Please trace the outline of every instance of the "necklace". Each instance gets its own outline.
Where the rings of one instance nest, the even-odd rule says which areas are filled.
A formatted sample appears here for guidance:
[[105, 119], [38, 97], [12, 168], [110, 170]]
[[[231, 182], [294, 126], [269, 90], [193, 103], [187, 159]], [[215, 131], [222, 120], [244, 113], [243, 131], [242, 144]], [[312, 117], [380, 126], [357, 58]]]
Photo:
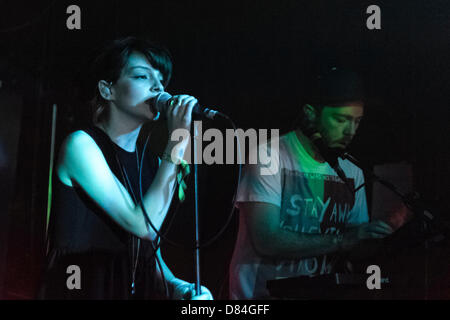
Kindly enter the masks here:
[[[131, 235], [131, 247], [132, 255], [131, 259], [132, 265], [132, 273], [131, 294], [134, 295], [135, 293], [135, 280], [138, 263], [139, 259], [140, 245], [140, 238]], [[122, 164], [117, 154], [117, 149], [119, 148], [110, 138], [116, 150], [115, 154], [116, 160], [121, 170], [122, 179], [127, 189], [133, 198], [135, 205], [138, 205], [138, 201], [127, 173], [125, 168]], [[137, 168], [139, 187], [141, 182], [140, 179], [141, 167], [139, 161], [139, 157], [138, 146], [136, 143], [135, 147], [135, 151]], [[109, 136], [106, 129], [105, 125], [103, 123], [99, 123], [103, 131]]]
[[[132, 273], [131, 294], [134, 295], [135, 293], [135, 281], [137, 268], [139, 259], [140, 245], [140, 238], [131, 235], [131, 243], [132, 249], [131, 247], [132, 255], [131, 259], [132, 265]], [[133, 198], [134, 204], [138, 205], [137, 198], [133, 189], [127, 173], [125, 168], [120, 161], [116, 152], [115, 156], [121, 170], [122, 177], [126, 187], [129, 192]], [[137, 144], [135, 150], [136, 157], [138, 177], [139, 181], [140, 186], [140, 172], [141, 168], [139, 163], [138, 150]]]
[[[132, 236], [132, 254], [133, 256], [132, 261], [134, 261], [133, 271], [132, 272], [132, 277], [131, 292], [134, 296], [135, 292], [135, 279], [138, 262], [139, 258], [140, 244], [140, 238], [139, 238]], [[138, 147], [136, 144], [135, 151], [137, 164], [137, 168], [139, 184], [140, 186], [140, 169], [139, 158]], [[135, 203], [137, 206], [137, 200], [132, 189], [130, 183], [130, 188], [132, 192]], [[137, 244], [136, 255], [134, 258], [135, 252], [135, 239], [137, 239]]]
[[[131, 292], [133, 296], [135, 293], [135, 281], [137, 268], [139, 259], [140, 243], [140, 238], [131, 235], [132, 247], [132, 275]], [[121, 166], [125, 176], [126, 180], [127, 186], [133, 198], [135, 205], [139, 204], [138, 203], [137, 198], [133, 189], [127, 173], [125, 167]], [[135, 151], [138, 177], [140, 185], [140, 171], [139, 156], [138, 147], [136, 144]]]

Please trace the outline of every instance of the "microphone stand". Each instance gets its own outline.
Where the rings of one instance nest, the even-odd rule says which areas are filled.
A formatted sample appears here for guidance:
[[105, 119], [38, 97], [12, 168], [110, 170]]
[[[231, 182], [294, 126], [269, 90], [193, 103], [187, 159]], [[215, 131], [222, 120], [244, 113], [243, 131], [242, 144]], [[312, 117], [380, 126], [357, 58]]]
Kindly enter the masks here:
[[[436, 219], [432, 214], [429, 209], [426, 208], [417, 192], [413, 192], [406, 194], [401, 193], [396, 186], [395, 186], [390, 182], [383, 179], [378, 176], [371, 170], [362, 165], [359, 161], [347, 152], [343, 153], [338, 150], [328, 148], [322, 139], [321, 134], [315, 133], [309, 136], [312, 141], [318, 149], [321, 154], [324, 158], [336, 172], [341, 179], [345, 182], [351, 192], [355, 193], [365, 185], [363, 184], [355, 189], [350, 184], [341, 168], [339, 166], [338, 161], [338, 157], [349, 160], [351, 162], [361, 169], [362, 169], [367, 180], [372, 181], [376, 181], [378, 182], [390, 190], [400, 198], [407, 208], [409, 208], [414, 214], [416, 218], [420, 219], [423, 223], [422, 227], [422, 231], [425, 236], [429, 232], [432, 227], [437, 227]], [[436, 236], [434, 240], [441, 241], [444, 235], [441, 234]], [[442, 223], [440, 227], [442, 228]]]
[[196, 274], [195, 288], [196, 296], [201, 294], [200, 268], [200, 251], [199, 228], [199, 222], [198, 199], [198, 181], [197, 158], [197, 150], [198, 128], [195, 124], [194, 120], [192, 124], [194, 132], [193, 145], [193, 149], [194, 157], [193, 155], [194, 162], [193, 160], [194, 172], [194, 186], [195, 212], [194, 216], [195, 226], [195, 276]]
[[343, 158], [348, 160], [354, 164], [362, 170], [367, 180], [372, 181], [378, 182], [390, 190], [400, 198], [407, 208], [408, 208], [414, 213], [416, 217], [423, 221], [426, 225], [426, 228], [430, 224], [435, 222], [435, 218], [430, 211], [431, 210], [426, 209], [418, 193], [417, 192], [413, 192], [406, 194], [401, 193], [395, 185], [388, 181], [383, 179], [378, 176], [372, 171], [368, 169], [364, 166], [356, 159], [348, 153], [344, 153], [342, 156]]
[[[424, 266], [425, 280], [425, 299], [428, 298], [429, 283], [428, 282], [428, 276], [430, 240], [436, 243], [446, 239], [448, 234], [448, 228], [442, 223], [438, 222], [429, 209], [428, 210], [417, 192], [413, 192], [406, 194], [400, 192], [397, 187], [390, 182], [383, 179], [376, 175], [373, 171], [366, 168], [356, 159], [348, 153], [343, 153], [343, 159], [347, 159], [358, 167], [362, 169], [368, 181], [376, 181], [390, 190], [400, 198], [407, 208], [409, 208], [413, 213], [415, 218], [418, 219], [420, 224], [419, 239], [414, 239], [416, 244], [423, 241], [425, 252]], [[387, 251], [395, 252], [395, 250], [403, 248], [404, 243], [401, 244], [402, 236], [405, 236], [407, 240], [411, 241], [406, 231], [402, 234], [399, 230], [395, 232], [398, 236], [394, 238], [394, 234], [385, 240], [392, 240], [391, 244], [392, 248], [389, 248], [389, 242], [388, 244]], [[394, 243], [398, 238], [400, 243]]]

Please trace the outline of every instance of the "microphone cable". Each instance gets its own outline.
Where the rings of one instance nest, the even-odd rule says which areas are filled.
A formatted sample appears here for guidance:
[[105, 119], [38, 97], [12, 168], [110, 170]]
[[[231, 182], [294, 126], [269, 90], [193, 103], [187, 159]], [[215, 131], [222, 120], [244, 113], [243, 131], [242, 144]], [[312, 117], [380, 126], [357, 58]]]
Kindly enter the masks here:
[[[143, 205], [143, 196], [141, 180], [142, 178], [142, 173], [140, 169], [139, 175], [140, 195], [140, 205], [147, 223], [153, 230], [157, 236], [154, 242], [156, 242], [155, 248], [155, 254], [161, 245], [162, 240], [166, 243], [180, 249], [195, 250], [199, 248], [203, 248], [208, 246], [215, 242], [225, 231], [231, 222], [235, 209], [235, 205], [237, 194], [241, 179], [242, 173], [242, 166], [240, 142], [237, 137], [238, 161], [238, 176], [237, 185], [231, 202], [232, 206], [225, 223], [217, 233], [204, 243], [197, 246], [188, 246], [176, 242], [166, 237], [169, 230], [168, 227], [164, 234], [157, 229], [151, 221], [145, 208]], [[151, 133], [151, 131], [147, 137], [141, 157], [141, 163], [140, 168], [142, 168], [142, 164], [145, 156], [146, 150]], [[181, 203], [179, 202], [168, 225], [171, 226], [178, 211]], [[227, 116], [223, 114], [220, 114], [230, 122], [235, 131], [237, 130], [235, 123]], [[198, 196], [195, 192], [194, 197]]]
[[[170, 229], [177, 213], [180, 207], [181, 202], [178, 202], [177, 206], [169, 222], [169, 224], [164, 234], [160, 232], [150, 220], [148, 213], [143, 204], [142, 177], [142, 168], [148, 143], [153, 130], [153, 127], [148, 134], [143, 149], [141, 156], [139, 168], [139, 195], [140, 199], [139, 204], [143, 212], [144, 217], [147, 223], [157, 235], [154, 241], [150, 241], [152, 247], [155, 260], [160, 270], [163, 284], [165, 289], [166, 297], [170, 299], [170, 296], [167, 282], [162, 268], [162, 264], [157, 254], [157, 251], [160, 247], [163, 241], [175, 247], [190, 250], [197, 250], [208, 246], [215, 242], [225, 231], [231, 222], [235, 209], [235, 204], [242, 174], [242, 157], [241, 153], [240, 142], [238, 138], [236, 138], [237, 142], [238, 168], [238, 178], [237, 183], [231, 204], [231, 209], [226, 221], [220, 230], [205, 243], [198, 246], [190, 247], [183, 245], [169, 239], [166, 236]], [[228, 116], [222, 114], [220, 115], [229, 121], [236, 132], [237, 128], [235, 124]], [[197, 199], [198, 195], [197, 192], [194, 192]]]

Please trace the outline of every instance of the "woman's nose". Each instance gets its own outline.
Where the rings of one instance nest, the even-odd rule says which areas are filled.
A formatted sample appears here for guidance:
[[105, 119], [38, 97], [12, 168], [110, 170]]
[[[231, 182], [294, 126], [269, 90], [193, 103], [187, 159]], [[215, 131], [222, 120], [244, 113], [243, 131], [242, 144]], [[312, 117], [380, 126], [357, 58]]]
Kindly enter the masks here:
[[164, 87], [162, 85], [158, 80], [157, 83], [153, 84], [151, 88], [151, 91], [158, 93], [164, 91]]

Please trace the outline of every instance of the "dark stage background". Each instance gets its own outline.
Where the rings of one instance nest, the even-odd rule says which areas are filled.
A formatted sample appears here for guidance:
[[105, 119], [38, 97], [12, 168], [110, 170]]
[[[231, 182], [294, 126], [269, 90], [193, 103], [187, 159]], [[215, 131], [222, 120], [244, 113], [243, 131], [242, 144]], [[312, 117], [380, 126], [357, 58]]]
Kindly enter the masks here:
[[[174, 73], [167, 92], [193, 94], [205, 105], [214, 106], [230, 116], [240, 128], [280, 128], [283, 134], [290, 129], [302, 103], [303, 89], [309, 75], [324, 67], [336, 64], [349, 66], [360, 71], [366, 80], [368, 95], [366, 114], [358, 135], [351, 147], [354, 154], [372, 165], [403, 163], [412, 166], [413, 186], [445, 221], [449, 220], [449, 186], [448, 131], [450, 79], [450, 4], [446, 1], [235, 1], [56, 1], [16, 1], [0, 1], [0, 165], [1, 169], [0, 242], [0, 299], [33, 299], [43, 258], [49, 164], [52, 104], [58, 105], [56, 145], [84, 119], [85, 106], [80, 83], [76, 81], [89, 53], [104, 40], [130, 35], [145, 36], [166, 46], [174, 58]], [[236, 166], [203, 166], [199, 167], [200, 226], [202, 240], [210, 239], [227, 220], [236, 181]], [[417, 298], [450, 298], [449, 279], [450, 255], [447, 243], [430, 252], [426, 271], [422, 267], [424, 256], [422, 249], [402, 260], [408, 271], [417, 273], [419, 280], [429, 276], [430, 281], [414, 293]], [[235, 215], [224, 234], [201, 252], [202, 283], [211, 289], [216, 298], [226, 297], [226, 277], [237, 229], [237, 220]], [[167, 236], [178, 242], [193, 243], [193, 204], [191, 183], [187, 202], [179, 210]], [[194, 281], [193, 251], [163, 245], [166, 262], [179, 278]], [[81, 8], [81, 30], [68, 30], [66, 8], [74, 3]], [[381, 8], [381, 30], [368, 30], [366, 8], [375, 3]], [[162, 125], [157, 130], [161, 136], [165, 133]], [[223, 123], [217, 123], [221, 130], [228, 126]], [[161, 148], [157, 140], [155, 149]]]

